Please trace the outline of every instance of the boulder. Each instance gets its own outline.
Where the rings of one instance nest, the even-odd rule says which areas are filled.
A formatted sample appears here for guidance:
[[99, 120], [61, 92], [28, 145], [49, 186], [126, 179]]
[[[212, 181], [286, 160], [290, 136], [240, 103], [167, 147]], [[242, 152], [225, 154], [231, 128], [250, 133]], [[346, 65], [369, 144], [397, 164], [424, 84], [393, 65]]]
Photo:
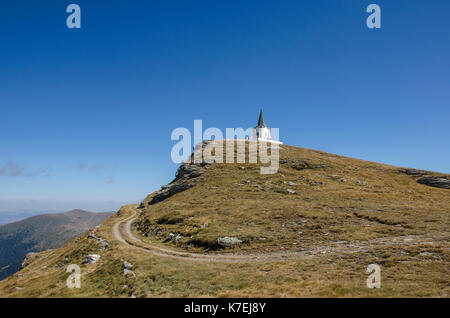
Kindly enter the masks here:
[[217, 240], [218, 245], [225, 247], [232, 247], [236, 245], [240, 245], [242, 242], [243, 241], [235, 237], [222, 237]]

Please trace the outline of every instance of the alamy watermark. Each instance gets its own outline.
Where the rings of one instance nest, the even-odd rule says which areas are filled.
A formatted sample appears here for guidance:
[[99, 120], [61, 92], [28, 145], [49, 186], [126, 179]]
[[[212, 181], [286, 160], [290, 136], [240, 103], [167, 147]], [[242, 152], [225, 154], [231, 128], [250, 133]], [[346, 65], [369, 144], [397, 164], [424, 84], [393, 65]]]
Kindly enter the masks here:
[[67, 6], [66, 11], [66, 12], [71, 14], [67, 16], [66, 22], [66, 26], [70, 29], [75, 29], [73, 28], [80, 29], [81, 27], [81, 9], [79, 5], [77, 4], [71, 4]]
[[381, 9], [379, 5], [377, 4], [371, 4], [366, 8], [367, 13], [372, 13], [367, 17], [366, 24], [369, 29], [375, 29], [373, 28], [380, 29], [381, 27]]
[[67, 272], [72, 274], [67, 278], [66, 283], [67, 287], [71, 289], [74, 288], [81, 288], [81, 269], [79, 265], [75, 264], [70, 264], [67, 268]]
[[366, 273], [370, 274], [366, 280], [366, 284], [368, 288], [381, 288], [381, 269], [379, 265], [377, 264], [370, 264], [366, 269]]
[[[66, 8], [66, 13], [70, 13], [66, 19], [66, 26], [70, 29], [81, 29], [81, 7], [77, 4], [69, 4]], [[377, 4], [371, 4], [366, 7], [366, 12], [371, 14], [366, 18], [366, 24], [369, 29], [381, 29], [381, 7]]]
[[[171, 158], [173, 162], [177, 164], [188, 161], [195, 163], [200, 163], [204, 162], [211, 163], [246, 163], [246, 144], [248, 144], [248, 163], [262, 163], [260, 170], [261, 174], [273, 174], [277, 172], [279, 168], [279, 128], [270, 128], [270, 139], [264, 139], [258, 138], [255, 134], [255, 128], [249, 128], [245, 130], [242, 128], [226, 128], [225, 139], [223, 133], [219, 128], [211, 127], [203, 131], [202, 124], [202, 120], [194, 120], [194, 132], [193, 137], [194, 153], [191, 159], [192, 135], [189, 129], [182, 127], [174, 129], [171, 134], [171, 140], [179, 141], [172, 147], [171, 154]], [[224, 143], [226, 152], [224, 161]]]

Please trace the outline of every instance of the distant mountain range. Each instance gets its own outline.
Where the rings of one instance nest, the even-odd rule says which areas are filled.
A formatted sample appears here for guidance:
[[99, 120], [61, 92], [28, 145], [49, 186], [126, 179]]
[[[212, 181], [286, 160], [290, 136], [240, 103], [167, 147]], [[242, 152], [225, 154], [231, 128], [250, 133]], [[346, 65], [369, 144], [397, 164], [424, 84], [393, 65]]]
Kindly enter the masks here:
[[25, 210], [23, 211], [4, 211], [0, 212], [0, 225], [2, 225], [10, 223], [19, 221], [36, 215], [49, 214], [57, 213], [61, 211], [31, 211]]
[[73, 210], [68, 212], [38, 215], [30, 217], [20, 221], [3, 225], [0, 226], [0, 280], [6, 278], [20, 269], [23, 260], [27, 253], [32, 252], [39, 252], [47, 249], [51, 249], [60, 247], [75, 237], [85, 232], [89, 229], [99, 224], [105, 219], [112, 214], [108, 212], [98, 213], [89, 212], [82, 210]]

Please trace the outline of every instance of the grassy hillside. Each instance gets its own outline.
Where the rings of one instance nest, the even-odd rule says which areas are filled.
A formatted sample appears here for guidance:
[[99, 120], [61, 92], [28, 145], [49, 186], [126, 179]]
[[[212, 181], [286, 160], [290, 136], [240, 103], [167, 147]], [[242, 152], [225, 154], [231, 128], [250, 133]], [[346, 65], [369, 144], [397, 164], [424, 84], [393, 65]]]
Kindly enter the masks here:
[[90, 228], [97, 225], [112, 213], [93, 213], [81, 210], [73, 210], [69, 212], [56, 214], [46, 214], [31, 217], [21, 221], [0, 226], [0, 280], [19, 270], [26, 254], [30, 252], [39, 252], [44, 250], [57, 248], [65, 244], [70, 240], [86, 231]]
[[[417, 171], [290, 146], [280, 148], [280, 170], [274, 175], [260, 175], [259, 164], [210, 164], [193, 167], [186, 165], [179, 169], [176, 179], [161, 190], [151, 194], [141, 204], [125, 206], [101, 224], [95, 235], [110, 242], [110, 247], [103, 250], [99, 241], [85, 234], [61, 248], [35, 255], [23, 270], [0, 283], [0, 295], [11, 297], [112, 297], [168, 297], [210, 296], [239, 297], [296, 297], [325, 296], [369, 297], [390, 296], [449, 297], [449, 240], [450, 190], [416, 182], [425, 176], [449, 177], [440, 173]], [[82, 269], [82, 289], [66, 288], [66, 266], [71, 263], [80, 264]], [[381, 289], [368, 289], [366, 267], [373, 263], [381, 265], [382, 285]], [[82, 264], [85, 256], [93, 253], [102, 255], [96, 264]], [[230, 248], [222, 244], [224, 237], [233, 237], [237, 243]], [[131, 262], [133, 274], [123, 272], [123, 261]]]

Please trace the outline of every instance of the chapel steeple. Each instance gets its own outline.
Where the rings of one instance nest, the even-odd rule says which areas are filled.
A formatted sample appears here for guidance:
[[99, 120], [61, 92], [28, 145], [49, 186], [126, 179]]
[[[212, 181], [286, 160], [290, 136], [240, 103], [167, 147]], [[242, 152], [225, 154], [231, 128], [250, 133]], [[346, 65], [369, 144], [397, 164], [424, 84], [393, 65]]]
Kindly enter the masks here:
[[263, 114], [262, 109], [263, 108], [261, 108], [259, 116], [258, 123], [256, 127], [267, 127], [265, 123]]
[[282, 142], [278, 140], [273, 140], [271, 136], [271, 129], [266, 125], [261, 107], [257, 125], [252, 129], [252, 135], [251, 140], [260, 141], [270, 142], [273, 143], [282, 144]]

